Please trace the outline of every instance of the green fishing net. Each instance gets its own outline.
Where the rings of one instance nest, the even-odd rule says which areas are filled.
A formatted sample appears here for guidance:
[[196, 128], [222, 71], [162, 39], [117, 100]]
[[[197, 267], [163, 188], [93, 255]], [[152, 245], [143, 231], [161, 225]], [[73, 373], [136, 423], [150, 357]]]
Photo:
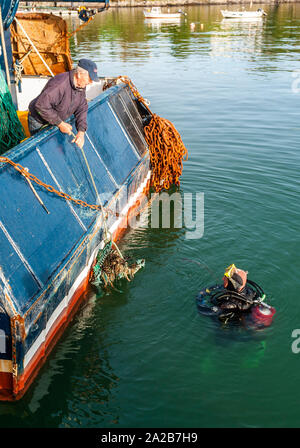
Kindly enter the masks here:
[[26, 138], [23, 128], [19, 120], [17, 115], [16, 110], [13, 104], [11, 95], [8, 89], [6, 82], [0, 68], [0, 155], [2, 154], [16, 145], [22, 140]]
[[91, 282], [94, 286], [106, 288], [108, 286], [114, 287], [116, 281], [124, 278], [130, 281], [139, 270], [145, 266], [145, 259], [140, 259], [129, 264], [129, 258], [121, 258], [119, 252], [113, 249], [111, 240], [105, 245], [103, 249], [99, 251], [96, 260], [96, 262], [92, 270]]

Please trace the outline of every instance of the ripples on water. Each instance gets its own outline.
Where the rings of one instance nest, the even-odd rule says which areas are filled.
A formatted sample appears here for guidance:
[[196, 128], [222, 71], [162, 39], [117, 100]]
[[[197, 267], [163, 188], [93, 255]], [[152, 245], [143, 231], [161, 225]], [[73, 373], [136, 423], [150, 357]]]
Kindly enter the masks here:
[[[146, 257], [146, 266], [131, 283], [122, 283], [119, 290], [98, 297], [92, 290], [89, 299], [53, 353], [24, 400], [15, 406], [5, 405], [0, 408], [3, 425], [48, 426], [202, 427], [207, 426], [298, 426], [298, 357], [291, 352], [291, 331], [299, 326], [298, 276], [299, 268], [299, 145], [300, 141], [299, 94], [292, 93], [293, 71], [299, 69], [299, 6], [294, 4], [263, 8], [269, 13], [266, 20], [243, 22], [223, 21], [218, 7], [187, 7], [188, 19], [177, 24], [145, 23], [141, 8], [112, 10], [96, 17], [94, 21], [75, 36], [70, 45], [75, 63], [82, 56], [94, 59], [103, 75], [129, 75], [144, 97], [150, 98], [152, 110], [172, 121], [180, 132], [189, 151], [189, 159], [184, 165], [181, 192], [205, 192], [205, 229], [203, 239], [187, 241], [184, 229], [157, 229], [141, 228], [128, 232], [122, 243], [122, 249], [136, 258]], [[251, 333], [241, 328], [224, 328], [196, 312], [195, 297], [198, 290], [222, 277], [224, 268], [232, 262], [249, 271], [249, 277], [262, 285], [277, 313], [273, 326], [261, 332]], [[191, 32], [190, 22], [195, 23], [195, 30]], [[78, 25], [70, 21], [71, 28]]]

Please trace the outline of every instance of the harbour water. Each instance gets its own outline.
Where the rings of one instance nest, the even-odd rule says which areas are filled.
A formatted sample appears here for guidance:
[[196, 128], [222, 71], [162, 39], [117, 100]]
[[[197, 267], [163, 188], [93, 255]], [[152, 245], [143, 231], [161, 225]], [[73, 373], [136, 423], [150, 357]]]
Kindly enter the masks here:
[[[172, 121], [180, 133], [189, 152], [189, 160], [185, 162], [180, 189], [181, 193], [204, 193], [204, 233], [202, 238], [186, 239], [186, 228], [141, 228], [129, 230], [122, 241], [121, 250], [135, 258], [146, 258], [146, 267], [129, 283], [123, 282], [119, 289], [100, 296], [91, 290], [85, 303], [43, 367], [34, 384], [20, 402], [12, 404], [0, 403], [0, 427], [256, 427], [299, 427], [298, 405], [300, 398], [298, 383], [300, 355], [292, 351], [292, 331], [300, 327], [299, 280], [299, 232], [300, 98], [299, 28], [300, 4], [288, 4], [277, 6], [262, 6], [268, 14], [267, 19], [252, 21], [222, 20], [219, 6], [195, 6], [186, 8], [187, 17], [176, 24], [145, 21], [142, 8], [113, 9], [99, 15], [71, 39], [71, 50], [74, 63], [83, 57], [92, 58], [98, 65], [100, 75], [109, 76], [128, 75], [144, 97], [150, 99], [152, 111]], [[239, 328], [225, 328], [198, 313], [195, 298], [197, 290], [222, 278], [224, 268], [232, 263], [249, 272], [249, 277], [264, 287], [269, 303], [278, 310], [272, 327], [255, 333]], [[69, 29], [78, 27], [77, 19], [68, 18]]]

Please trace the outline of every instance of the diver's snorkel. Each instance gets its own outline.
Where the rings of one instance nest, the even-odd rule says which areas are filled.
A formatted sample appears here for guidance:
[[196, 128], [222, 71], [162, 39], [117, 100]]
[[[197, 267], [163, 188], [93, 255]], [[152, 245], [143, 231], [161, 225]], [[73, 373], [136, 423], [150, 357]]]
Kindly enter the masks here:
[[[264, 307], [268, 309], [273, 309], [273, 307], [265, 303], [264, 301], [266, 297], [266, 295], [264, 292], [261, 297], [259, 297], [253, 301], [253, 304], [256, 305]], [[253, 281], [252, 283], [254, 283]]]
[[264, 293], [263, 297], [259, 298], [253, 301], [255, 302], [252, 302], [256, 305], [262, 306], [269, 309], [272, 309], [273, 307], [263, 302], [263, 301], [265, 298], [266, 297]]

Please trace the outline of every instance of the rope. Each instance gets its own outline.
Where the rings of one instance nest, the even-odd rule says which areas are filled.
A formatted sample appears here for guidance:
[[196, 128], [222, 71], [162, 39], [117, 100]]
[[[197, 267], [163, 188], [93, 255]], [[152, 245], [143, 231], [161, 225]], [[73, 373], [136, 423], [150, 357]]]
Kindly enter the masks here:
[[[80, 148], [82, 154], [87, 168], [94, 188], [96, 194], [96, 198], [98, 199], [103, 219], [104, 227], [105, 243], [108, 241], [112, 241], [112, 243], [115, 247], [119, 255], [122, 259], [124, 258], [120, 250], [117, 245], [112, 239], [110, 234], [109, 233], [103, 207], [100, 196], [97, 189], [94, 178], [91, 171], [88, 161], [86, 157], [84, 149], [80, 147]], [[75, 134], [71, 131], [71, 135], [75, 138]]]
[[121, 252], [117, 245], [111, 238], [111, 236], [107, 226], [107, 211], [105, 217], [105, 210], [103, 206], [92, 174], [84, 151], [82, 148], [81, 150], [95, 189], [97, 197], [99, 201], [99, 205], [93, 204], [89, 204], [82, 200], [73, 198], [72, 196], [66, 193], [60, 191], [54, 188], [54, 187], [43, 182], [34, 175], [28, 171], [28, 169], [19, 164], [14, 162], [6, 157], [0, 156], [0, 163], [4, 163], [11, 166], [23, 176], [28, 180], [34, 182], [41, 187], [54, 194], [64, 199], [74, 203], [80, 206], [92, 209], [92, 210], [101, 211], [103, 219], [105, 238], [106, 242], [110, 240], [116, 249], [120, 257], [124, 260], [124, 257]]
[[28, 57], [32, 51], [32, 49], [28, 49], [30, 50], [19, 60], [16, 60], [16, 62], [14, 64], [15, 73], [15, 77], [16, 85], [17, 83], [18, 85], [22, 78], [22, 73], [24, 69], [23, 65], [22, 64], [26, 57]]
[[66, 37], [69, 39], [71, 37], [84, 27], [95, 17], [93, 16], [91, 16], [88, 20], [88, 21], [84, 23], [75, 29], [74, 31], [67, 33]]
[[41, 55], [32, 41], [22, 25], [18, 20], [19, 19], [14, 18], [14, 19], [17, 24], [21, 29], [23, 33], [28, 40], [34, 50], [37, 54], [40, 59], [45, 66], [47, 70], [48, 70], [52, 77], [54, 77], [54, 74], [46, 62]]
[[151, 183], [157, 193], [164, 189], [168, 190], [172, 184], [180, 186], [180, 181], [179, 179], [182, 173], [182, 159], [186, 156], [185, 160], [187, 160], [187, 150], [184, 145], [178, 132], [170, 121], [162, 118], [155, 114], [153, 114], [152, 119], [148, 126], [145, 126], [145, 135], [149, 148], [152, 173]]
[[[101, 260], [97, 260], [96, 264], [94, 268], [96, 277], [100, 278], [101, 272], [101, 268], [104, 261], [108, 254], [111, 250], [111, 247], [113, 244], [121, 260], [125, 259], [118, 246], [112, 239], [109, 231], [107, 225], [107, 216], [105, 216], [105, 210], [103, 206], [92, 174], [83, 148], [80, 148], [83, 156], [91, 178], [98, 199], [100, 204], [96, 205], [89, 204], [84, 201], [77, 199], [75, 199], [68, 194], [57, 190], [54, 187], [43, 182], [35, 176], [28, 171], [28, 168], [25, 168], [21, 165], [14, 162], [6, 157], [0, 156], [0, 163], [5, 163], [10, 165], [17, 171], [24, 176], [30, 185], [30, 181], [34, 182], [48, 191], [55, 194], [60, 197], [66, 200], [71, 201], [80, 206], [90, 208], [94, 210], [100, 210], [102, 214], [104, 229], [105, 238], [104, 242], [105, 246], [104, 255]], [[123, 261], [124, 266], [128, 264]], [[75, 135], [72, 133], [73, 137]]]
[[[115, 83], [119, 80], [128, 85], [132, 93], [137, 100], [142, 103], [152, 116], [150, 123], [144, 127], [145, 137], [147, 143], [149, 147], [152, 175], [151, 173], [151, 184], [157, 193], [164, 189], [168, 190], [172, 184], [180, 186], [180, 177], [182, 173], [182, 163], [183, 159], [187, 160], [188, 156], [187, 150], [183, 143], [180, 135], [171, 122], [151, 112], [148, 101], [143, 98], [135, 86], [129, 78], [125, 76], [120, 76], [112, 82]], [[112, 84], [111, 83], [106, 86], [106, 88]]]
[[[100, 201], [100, 197], [96, 186], [95, 181], [93, 176], [88, 162], [83, 147], [80, 147], [80, 149], [84, 159], [86, 165], [92, 182], [96, 194], [96, 198]], [[71, 131], [71, 136], [72, 134], [73, 138], [76, 138], [75, 134]]]
[[44, 188], [51, 193], [55, 194], [60, 197], [64, 199], [75, 203], [80, 206], [89, 208], [97, 211], [101, 210], [101, 205], [92, 204], [88, 204], [88, 203], [82, 200], [73, 198], [72, 196], [66, 193], [60, 191], [54, 188], [54, 187], [43, 182], [21, 165], [14, 162], [6, 157], [0, 156], [0, 163], [10, 164], [13, 168], [26, 178], [34, 182], [38, 185]]

